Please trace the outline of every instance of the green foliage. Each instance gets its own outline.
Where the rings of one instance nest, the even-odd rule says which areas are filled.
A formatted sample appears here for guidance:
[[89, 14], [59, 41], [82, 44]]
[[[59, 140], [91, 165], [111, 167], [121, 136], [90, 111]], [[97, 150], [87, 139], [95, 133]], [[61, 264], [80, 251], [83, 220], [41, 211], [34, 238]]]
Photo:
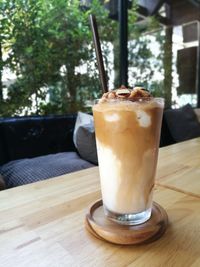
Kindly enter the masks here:
[[[0, 15], [2, 35], [0, 41], [3, 46], [4, 52], [7, 48], [8, 55], [2, 68], [6, 66], [16, 74], [17, 78], [16, 82], [7, 88], [8, 92], [8, 98], [1, 101], [1, 115], [8, 116], [21, 114], [22, 110], [26, 110], [30, 115], [30, 110], [37, 114], [58, 113], [74, 112], [81, 107], [84, 107], [85, 100], [96, 97], [101, 93], [98, 74], [96, 67], [91, 68], [96, 59], [92, 45], [92, 37], [88, 19], [90, 11], [95, 14], [101, 26], [100, 31], [101, 37], [106, 41], [114, 38], [112, 32], [109, 36], [104, 30], [106, 25], [109, 25], [106, 30], [111, 32], [114, 23], [108, 21], [108, 14], [100, 3], [96, 0], [92, 3], [91, 10], [83, 12], [80, 8], [78, 0], [23, 0], [4, 0], [0, 3], [3, 10]], [[76, 69], [83, 65], [86, 73], [81, 73]], [[104, 55], [106, 56], [108, 52], [108, 48], [104, 48]], [[105, 61], [108, 67], [110, 61]], [[49, 101], [45, 101], [48, 95]], [[31, 107], [35, 106], [35, 110]], [[10, 107], [5, 109], [5, 106]]]
[[[108, 13], [99, 0], [93, 0], [90, 9], [83, 11], [80, 7], [80, 0], [1, 0], [0, 5], [0, 51], [4, 52], [0, 55], [0, 116], [7, 116], [37, 114], [60, 114], [82, 110], [87, 110], [88, 108], [85, 104], [87, 100], [91, 100], [100, 96], [101, 91], [94, 50], [92, 43], [92, 37], [88, 19], [90, 13], [95, 14], [98, 20], [99, 30], [103, 46], [103, 54], [108, 77], [109, 79], [113, 66], [109, 56], [111, 52], [109, 44], [113, 43], [115, 57], [114, 61], [115, 75], [119, 66], [116, 64], [118, 57], [118, 27], [117, 22], [113, 21], [108, 18]], [[151, 71], [151, 59], [153, 56], [149, 48], [149, 40], [144, 38], [140, 38], [141, 33], [146, 31], [147, 27], [141, 27], [135, 23], [137, 18], [136, 14], [137, 6], [135, 4], [129, 13], [129, 24], [130, 40], [134, 39], [136, 41], [130, 42], [129, 51], [129, 57], [130, 67], [137, 67], [137, 72], [132, 71], [132, 75], [136, 78], [137, 83], [145, 84], [145, 82], [153, 77], [154, 71]], [[18, 77], [14, 83], [4, 88], [2, 82], [2, 70], [7, 67]], [[152, 20], [151, 27], [155, 29], [156, 22]], [[1, 97], [6, 90], [7, 97]], [[119, 86], [116, 75], [116, 86]], [[6, 58], [3, 58], [3, 54], [6, 54]]]
[[[132, 10], [129, 13], [129, 67], [131, 68], [131, 72], [129, 72], [129, 79], [135, 81], [135, 85], [143, 86], [148, 89], [155, 92], [159, 95], [159, 90], [155, 89], [158, 83], [161, 87], [160, 93], [163, 89], [163, 83], [157, 80], [156, 73], [163, 74], [163, 53], [162, 47], [164, 39], [163, 33], [159, 23], [155, 17], [148, 17], [145, 21], [139, 22], [136, 21], [135, 13], [137, 10], [137, 6], [135, 3]], [[160, 47], [158, 55], [154, 55], [155, 45], [153, 49], [153, 43], [156, 43], [157, 46], [160, 45]]]

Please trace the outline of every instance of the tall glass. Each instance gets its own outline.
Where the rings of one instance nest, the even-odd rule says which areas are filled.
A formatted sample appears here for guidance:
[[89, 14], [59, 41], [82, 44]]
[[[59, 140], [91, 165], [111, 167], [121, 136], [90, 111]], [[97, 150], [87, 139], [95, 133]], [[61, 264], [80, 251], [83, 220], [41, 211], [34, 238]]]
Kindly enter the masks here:
[[134, 225], [143, 223], [149, 219], [151, 215], [153, 191], [158, 154], [161, 124], [164, 104], [163, 98], [142, 98], [134, 99], [134, 101], [117, 99], [98, 101], [93, 107], [98, 158], [99, 164], [100, 177], [102, 197], [105, 214], [111, 219], [121, 224]]

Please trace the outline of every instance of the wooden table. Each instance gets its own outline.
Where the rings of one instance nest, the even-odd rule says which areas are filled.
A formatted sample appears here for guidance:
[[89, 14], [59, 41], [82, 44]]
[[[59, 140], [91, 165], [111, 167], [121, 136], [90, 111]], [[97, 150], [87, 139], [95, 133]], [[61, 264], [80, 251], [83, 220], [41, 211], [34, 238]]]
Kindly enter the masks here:
[[159, 149], [160, 151], [157, 178], [157, 184], [155, 190], [154, 199], [165, 208], [168, 214], [170, 224], [164, 236], [155, 242], [147, 245], [133, 246], [122, 246], [110, 244], [97, 239], [92, 236], [85, 230], [84, 223], [85, 214], [89, 205], [100, 197], [98, 171], [97, 167], [21, 187], [0, 192], [0, 267], [37, 266], [54, 267], [71, 266], [111, 266], [115, 267], [122, 266], [153, 266], [174, 266], [179, 267], [200, 266], [200, 138]]

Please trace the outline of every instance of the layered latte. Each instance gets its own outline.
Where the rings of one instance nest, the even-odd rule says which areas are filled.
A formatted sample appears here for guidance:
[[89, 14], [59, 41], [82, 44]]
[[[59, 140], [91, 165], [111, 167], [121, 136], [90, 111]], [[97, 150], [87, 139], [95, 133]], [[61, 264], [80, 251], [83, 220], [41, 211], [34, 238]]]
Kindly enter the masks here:
[[151, 97], [147, 91], [141, 88], [136, 88], [132, 90], [125, 88], [121, 88], [104, 94], [102, 98], [93, 108], [99, 165], [102, 195], [104, 206], [107, 213], [111, 218], [122, 221], [121, 223], [137, 224], [137, 220], [134, 222], [135, 215], [140, 214], [138, 223], [144, 222], [140, 217], [146, 212], [148, 213], [144, 220], [147, 220], [151, 214], [152, 196], [157, 162], [163, 106], [164, 104], [162, 99]]

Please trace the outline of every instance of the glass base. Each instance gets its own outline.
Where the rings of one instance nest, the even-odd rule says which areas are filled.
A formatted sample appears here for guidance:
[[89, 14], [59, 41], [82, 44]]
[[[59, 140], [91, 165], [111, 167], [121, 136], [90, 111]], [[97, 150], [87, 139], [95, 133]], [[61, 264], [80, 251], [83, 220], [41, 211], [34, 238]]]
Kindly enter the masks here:
[[151, 208], [148, 209], [148, 210], [138, 213], [126, 214], [122, 214], [116, 213], [109, 211], [104, 205], [104, 210], [105, 214], [108, 218], [109, 219], [119, 224], [126, 225], [136, 225], [141, 224], [145, 222], [150, 219], [151, 215]]

